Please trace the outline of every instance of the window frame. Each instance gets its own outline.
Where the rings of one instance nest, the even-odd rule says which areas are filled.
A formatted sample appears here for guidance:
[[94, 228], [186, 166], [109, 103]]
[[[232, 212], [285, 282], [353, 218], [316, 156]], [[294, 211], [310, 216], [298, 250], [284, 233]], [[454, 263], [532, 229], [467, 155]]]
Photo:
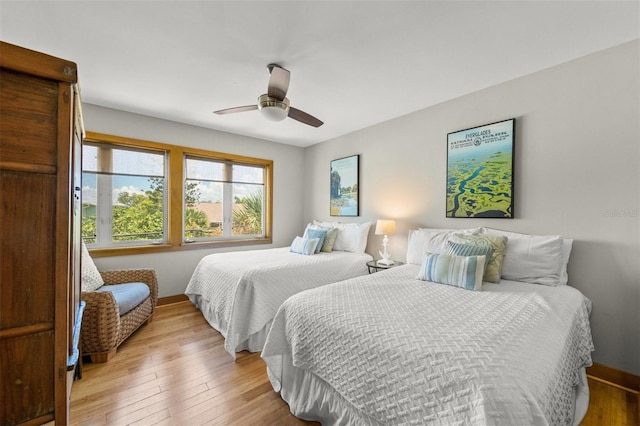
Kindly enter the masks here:
[[[111, 220], [107, 223], [100, 223], [103, 221], [96, 221], [96, 244], [99, 240], [104, 245], [91, 247], [100, 248], [135, 247], [149, 245], [161, 245], [167, 240], [168, 202], [167, 191], [163, 191], [163, 230], [161, 239], [157, 239], [122, 241], [117, 242], [113, 240]], [[91, 146], [97, 148], [98, 152], [102, 149], [110, 151], [105, 157], [106, 163], [102, 161], [100, 156], [105, 154], [99, 154], [97, 170], [105, 167], [112, 168], [113, 150], [159, 155], [163, 156], [163, 170], [162, 175], [163, 187], [168, 187], [168, 151], [163, 149], [152, 149], [121, 145], [85, 140], [82, 147], [84, 155], [84, 147]], [[112, 221], [114, 204], [111, 200], [113, 188], [113, 177], [122, 174], [111, 170], [105, 173], [97, 171], [85, 173], [93, 173], [96, 177], [96, 189], [108, 189], [97, 193], [99, 200], [96, 206], [96, 217], [110, 217]], [[83, 177], [85, 172], [83, 163], [82, 172]], [[141, 177], [151, 177], [139, 175]]]
[[[233, 212], [234, 200], [233, 186], [237, 184], [244, 184], [261, 186], [263, 194], [263, 206], [266, 195], [266, 166], [258, 164], [250, 164], [237, 161], [225, 161], [208, 157], [195, 156], [190, 154], [185, 154], [183, 160], [186, 165], [189, 160], [223, 165], [223, 177], [219, 179], [200, 179], [188, 176], [188, 170], [185, 174], [183, 180], [183, 188], [186, 181], [202, 181], [217, 182], [223, 184], [222, 193], [223, 217], [223, 235], [214, 237], [195, 237], [191, 238], [187, 242], [186, 231], [183, 227], [183, 242], [188, 243], [211, 241], [232, 241], [240, 239], [248, 240], [246, 239], [262, 238], [262, 235], [257, 235], [250, 236], [233, 234]], [[244, 182], [234, 180], [233, 175], [233, 166], [250, 167], [258, 169], [262, 169], [262, 182], [258, 183]], [[261, 218], [263, 231], [265, 227], [265, 213], [263, 208]]]
[[[83, 141], [133, 148], [164, 151], [167, 153], [168, 170], [167, 181], [167, 242], [163, 244], [122, 246], [118, 247], [95, 247], [90, 250], [93, 257], [102, 257], [156, 253], [201, 249], [207, 249], [265, 244], [272, 244], [273, 179], [273, 160], [263, 159], [239, 155], [144, 140], [87, 131]], [[265, 168], [264, 197], [264, 237], [240, 238], [187, 242], [183, 241], [184, 205], [184, 182], [185, 178], [184, 165], [186, 157], [198, 157], [211, 160], [259, 166]]]

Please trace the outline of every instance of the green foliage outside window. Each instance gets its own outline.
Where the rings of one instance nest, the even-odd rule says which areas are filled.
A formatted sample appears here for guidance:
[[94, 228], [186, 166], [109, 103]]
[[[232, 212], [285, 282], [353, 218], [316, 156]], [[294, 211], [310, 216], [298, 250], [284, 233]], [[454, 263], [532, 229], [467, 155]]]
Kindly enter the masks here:
[[[164, 180], [159, 178], [149, 178], [150, 188], [143, 194], [124, 192], [120, 193], [112, 211], [112, 239], [117, 242], [126, 241], [155, 240], [163, 238], [164, 220], [163, 214], [164, 194]], [[206, 230], [209, 226], [206, 214], [193, 208], [199, 201], [200, 194], [195, 184], [188, 184], [185, 193], [186, 199], [185, 224], [188, 229], [199, 229]], [[83, 205], [82, 234], [84, 239], [88, 244], [96, 241], [96, 207], [89, 205]]]
[[262, 234], [262, 207], [263, 201], [261, 192], [254, 192], [246, 197], [239, 199], [236, 197], [235, 204], [243, 207], [241, 208], [234, 208], [233, 213], [233, 221], [234, 225], [233, 230], [233, 235], [245, 235]]
[[[164, 181], [160, 179], [150, 178], [150, 189], [143, 194], [124, 192], [120, 193], [113, 208], [112, 217], [112, 231], [113, 241], [133, 241], [161, 239], [163, 235], [163, 225]], [[236, 207], [233, 212], [234, 235], [258, 235], [262, 233], [262, 195], [259, 191], [242, 198], [236, 197], [235, 201]], [[187, 183], [185, 190], [185, 232], [187, 238], [220, 236], [222, 232], [221, 227], [210, 227], [206, 213], [195, 208], [201, 198], [196, 184]], [[95, 243], [96, 227], [96, 217], [95, 206], [85, 205], [83, 209], [82, 234], [87, 243]]]

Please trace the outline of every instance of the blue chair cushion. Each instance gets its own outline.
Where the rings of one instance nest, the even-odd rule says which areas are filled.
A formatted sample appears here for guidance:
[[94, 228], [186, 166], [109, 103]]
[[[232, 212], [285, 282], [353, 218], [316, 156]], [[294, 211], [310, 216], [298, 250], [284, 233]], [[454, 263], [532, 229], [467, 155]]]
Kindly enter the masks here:
[[98, 292], [111, 292], [115, 299], [119, 309], [119, 315], [122, 316], [136, 307], [146, 299], [150, 294], [150, 289], [145, 283], [127, 283], [125, 284], [105, 285], [96, 290]]

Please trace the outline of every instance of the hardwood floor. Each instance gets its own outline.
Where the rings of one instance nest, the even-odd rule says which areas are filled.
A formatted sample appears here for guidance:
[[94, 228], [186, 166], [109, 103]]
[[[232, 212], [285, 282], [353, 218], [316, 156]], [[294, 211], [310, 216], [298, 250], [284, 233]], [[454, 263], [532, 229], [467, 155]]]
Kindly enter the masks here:
[[638, 394], [591, 378], [589, 378], [590, 398], [590, 403], [588, 411], [580, 426], [606, 426], [610, 425], [631, 426], [635, 426], [640, 425], [640, 403], [638, 399]]
[[[288, 405], [273, 391], [266, 375], [265, 365], [259, 354], [239, 353], [235, 363], [223, 348], [223, 340], [219, 333], [212, 329], [189, 301], [159, 307], [151, 324], [142, 327], [119, 348], [116, 356], [106, 364], [84, 363], [81, 379], [72, 385], [70, 425], [318, 425], [300, 420], [290, 414]], [[590, 379], [591, 404], [582, 425], [639, 425], [637, 395], [632, 395], [622, 390]]]
[[273, 391], [266, 375], [265, 366], [258, 353], [240, 352], [235, 363], [223, 347], [223, 339], [219, 333], [212, 329], [190, 302], [183, 302], [158, 308], [151, 324], [142, 327], [120, 346], [115, 357], [106, 364], [84, 363], [81, 380], [74, 382], [71, 398], [71, 425], [184, 425], [207, 424], [211, 425], [230, 424], [246, 425], [251, 424], [314, 424], [299, 420], [289, 413], [288, 405]]

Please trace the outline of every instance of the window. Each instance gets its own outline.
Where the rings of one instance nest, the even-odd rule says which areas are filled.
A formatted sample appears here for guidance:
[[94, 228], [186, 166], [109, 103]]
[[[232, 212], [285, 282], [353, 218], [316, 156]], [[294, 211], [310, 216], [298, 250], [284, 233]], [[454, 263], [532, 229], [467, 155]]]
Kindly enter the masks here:
[[237, 245], [271, 243], [272, 161], [102, 134], [88, 132], [83, 145], [83, 207], [82, 236], [95, 257], [103, 256]]
[[187, 243], [204, 239], [215, 239], [257, 237], [264, 237], [264, 197], [265, 167], [239, 164], [228, 162], [197, 158], [187, 156], [185, 160], [185, 210], [184, 238]]
[[167, 241], [166, 228], [166, 197], [164, 189], [166, 185], [166, 151], [153, 151], [95, 143], [83, 145], [82, 232], [83, 238], [87, 244], [93, 243], [101, 247], [163, 243]]

